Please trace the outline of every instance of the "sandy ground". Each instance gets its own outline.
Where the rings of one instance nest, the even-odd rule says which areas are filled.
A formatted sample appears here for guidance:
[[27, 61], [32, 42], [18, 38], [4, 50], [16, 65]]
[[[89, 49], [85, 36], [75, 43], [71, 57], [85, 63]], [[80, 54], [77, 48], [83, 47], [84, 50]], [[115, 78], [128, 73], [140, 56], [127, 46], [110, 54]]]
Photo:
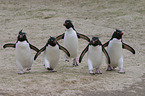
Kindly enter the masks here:
[[[119, 95], [128, 96], [143, 96], [145, 88], [145, 83], [143, 74], [145, 73], [145, 21], [144, 23], [145, 17], [145, 1], [143, 0], [0, 0], [0, 54], [0, 96], [93, 96], [97, 95], [106, 96], [121, 96]], [[107, 66], [104, 59], [101, 66], [101, 70], [103, 74], [94, 76], [90, 75], [88, 70], [86, 56], [83, 59], [82, 63], [77, 67], [72, 67], [72, 61], [65, 63], [63, 53], [61, 52], [60, 60], [59, 64], [56, 69], [58, 71], [55, 73], [50, 73], [46, 72], [43, 63], [42, 53], [34, 63], [32, 67], [32, 71], [30, 73], [22, 75], [18, 75], [17, 72], [19, 71], [16, 65], [14, 49], [10, 48], [4, 49], [2, 48], [3, 44], [10, 42], [16, 42], [16, 38], [18, 33], [21, 29], [27, 33], [27, 37], [30, 43], [31, 43], [41, 49], [45, 44], [50, 36], [57, 36], [63, 33], [65, 29], [63, 25], [62, 25], [66, 19], [71, 19], [77, 31], [86, 35], [90, 37], [94, 36], [98, 36], [103, 43], [107, 42], [110, 39], [113, 32], [116, 28], [123, 30], [124, 34], [123, 37], [123, 41], [133, 47], [136, 51], [135, 55], [131, 54], [128, 50], [124, 50], [124, 70], [127, 72], [124, 74], [118, 74], [117, 71], [107, 72], [105, 70]], [[88, 44], [85, 40], [79, 39], [79, 49], [78, 58], [84, 47]], [[60, 41], [60, 44], [63, 44], [63, 40]], [[33, 56], [35, 53], [33, 50]]]

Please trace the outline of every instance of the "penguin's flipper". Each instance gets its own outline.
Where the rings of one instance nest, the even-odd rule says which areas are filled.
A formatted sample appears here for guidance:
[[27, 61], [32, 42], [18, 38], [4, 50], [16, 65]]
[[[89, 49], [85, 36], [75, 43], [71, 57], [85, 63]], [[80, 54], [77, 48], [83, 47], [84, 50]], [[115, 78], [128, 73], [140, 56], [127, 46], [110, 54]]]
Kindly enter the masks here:
[[43, 52], [46, 48], [46, 46], [45, 46], [39, 50], [36, 54], [34, 58], [35, 61], [38, 56], [39, 54], [40, 56], [41, 52]]
[[85, 35], [78, 33], [77, 34], [78, 38], [81, 38], [87, 40], [89, 43], [90, 41], [89, 37], [88, 37]]
[[106, 47], [107, 47], [109, 43], [109, 41], [107, 42], [101, 46]]
[[108, 53], [102, 45], [102, 50], [104, 53], [107, 59], [109, 65], [111, 63], [110, 58]]
[[4, 45], [3, 48], [10, 47], [15, 48], [16, 46], [17, 45], [12, 43], [8, 43]]
[[62, 46], [57, 43], [59, 47], [59, 49], [65, 52], [68, 56], [69, 58], [70, 56], [70, 54], [68, 50]]
[[130, 46], [122, 42], [122, 47], [123, 49], [127, 49], [128, 50], [134, 54], [135, 54], [135, 50]]
[[64, 39], [64, 33], [56, 37], [56, 39], [57, 41], [61, 39]]
[[79, 63], [81, 63], [82, 59], [83, 58], [85, 54], [88, 50], [90, 44], [87, 45], [87, 46], [82, 52], [79, 58]]
[[29, 44], [30, 48], [37, 52], [39, 51], [39, 49], [31, 44]]

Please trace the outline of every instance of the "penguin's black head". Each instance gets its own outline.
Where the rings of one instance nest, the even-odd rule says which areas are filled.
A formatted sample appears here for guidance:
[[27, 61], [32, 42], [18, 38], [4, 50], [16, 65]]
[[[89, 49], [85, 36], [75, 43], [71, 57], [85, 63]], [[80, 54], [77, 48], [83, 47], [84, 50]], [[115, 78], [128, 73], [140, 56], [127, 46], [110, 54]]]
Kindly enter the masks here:
[[72, 28], [74, 29], [74, 27], [71, 21], [72, 20], [66, 20], [64, 24], [63, 24], [67, 29]]
[[20, 42], [27, 40], [26, 33], [22, 32], [22, 30], [20, 30], [18, 36], [18, 41], [22, 41]]
[[121, 30], [115, 29], [117, 30], [113, 33], [112, 38], [113, 40], [113, 38], [122, 39], [123, 32]]
[[98, 37], [92, 37], [92, 40], [90, 41], [90, 45], [97, 46], [98, 45], [102, 45], [102, 44], [99, 39]]
[[55, 37], [50, 37], [48, 41], [48, 44], [52, 46], [55, 46], [57, 42]]

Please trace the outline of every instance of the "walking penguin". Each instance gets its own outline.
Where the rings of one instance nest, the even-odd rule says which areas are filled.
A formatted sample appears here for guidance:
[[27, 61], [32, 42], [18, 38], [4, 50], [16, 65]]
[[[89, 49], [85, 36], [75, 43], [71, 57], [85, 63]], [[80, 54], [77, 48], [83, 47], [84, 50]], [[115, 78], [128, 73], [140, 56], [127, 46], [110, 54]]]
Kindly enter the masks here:
[[[66, 20], [64, 24], [62, 24], [66, 27], [66, 31], [62, 34], [56, 37], [57, 41], [61, 39], [65, 39], [64, 40], [63, 44], [64, 42], [64, 46], [70, 53], [70, 58], [73, 58], [73, 66], [78, 66], [77, 60], [78, 50], [78, 38], [82, 38], [88, 41], [89, 43], [90, 41], [90, 39], [86, 36], [77, 32], [74, 27], [74, 26], [71, 21], [72, 20]], [[69, 61], [68, 56], [64, 56], [67, 58], [64, 60]]]
[[45, 46], [38, 51], [34, 58], [35, 61], [36, 59], [41, 53], [42, 52], [44, 51], [43, 57], [45, 66], [46, 69], [52, 72], [56, 72], [55, 67], [58, 65], [59, 59], [60, 54], [59, 49], [63, 51], [67, 54], [68, 58], [70, 55], [70, 53], [66, 50], [68, 49], [66, 49], [57, 42], [55, 37], [50, 37], [48, 40], [48, 41]]
[[22, 74], [24, 73], [24, 69], [26, 69], [25, 73], [26, 72], [30, 72], [28, 71], [32, 69], [31, 68], [33, 61], [33, 56], [31, 50], [32, 49], [37, 52], [39, 51], [39, 49], [28, 42], [26, 35], [27, 34], [21, 31], [23, 30], [19, 31], [18, 37], [17, 38], [17, 42], [15, 43], [8, 43], [3, 46], [3, 48], [5, 48], [10, 47], [15, 48], [16, 63], [17, 65], [20, 70], [21, 71], [17, 74]]
[[[107, 52], [104, 47], [103, 47], [101, 42], [98, 37], [92, 37], [92, 39], [85, 49], [83, 50], [79, 58], [79, 63], [81, 63], [82, 59], [86, 52], [88, 52], [87, 57], [88, 65], [90, 72], [90, 74], [94, 74], [92, 75], [97, 74], [102, 74], [99, 68], [102, 62], [102, 57], [103, 53], [104, 53], [107, 59], [108, 64], [110, 64], [110, 58]], [[93, 71], [94, 67], [96, 69], [95, 74]]]
[[107, 42], [104, 44], [102, 45], [105, 47], [107, 47], [107, 51], [110, 57], [111, 61], [110, 65], [109, 63], [108, 66], [107, 71], [110, 71], [117, 67], [119, 67], [119, 69], [118, 73], [125, 73], [125, 71], [123, 71], [123, 52], [122, 48], [125, 49], [126, 49], [133, 53], [134, 54], [135, 54], [135, 50], [130, 46], [126, 44], [122, 41], [122, 37], [123, 33], [121, 30], [116, 29], [116, 30], [113, 34], [111, 39]]

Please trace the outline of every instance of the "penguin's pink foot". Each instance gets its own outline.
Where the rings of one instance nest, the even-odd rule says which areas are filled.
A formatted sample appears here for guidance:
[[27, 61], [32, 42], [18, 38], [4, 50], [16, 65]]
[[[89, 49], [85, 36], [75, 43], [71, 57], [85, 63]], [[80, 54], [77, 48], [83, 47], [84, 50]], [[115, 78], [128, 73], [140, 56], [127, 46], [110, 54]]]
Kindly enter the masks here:
[[31, 71], [29, 70], [25, 70], [25, 72], [29, 73]]
[[30, 72], [31, 68], [32, 67], [28, 67], [28, 69], [27, 67], [25, 72]]
[[25, 72], [21, 71], [17, 74], [21, 75], [24, 74], [24, 73]]
[[99, 68], [96, 68], [95, 74], [102, 74], [102, 73]]
[[79, 66], [76, 59], [74, 59], [73, 62], [73, 66]]
[[110, 65], [109, 64], [106, 71], [112, 71], [113, 69], [114, 68]]
[[72, 64], [74, 65], [72, 66], [79, 66], [77, 62]]
[[95, 73], [91, 71], [90, 72], [91, 75], [95, 75]]
[[65, 58], [65, 61], [69, 62], [69, 59], [67, 58]]
[[121, 68], [119, 72], [118, 70], [118, 73], [123, 74], [125, 74], [125, 70], [124, 72]]
[[26, 72], [27, 71], [31, 70], [31, 67], [27, 67], [29, 68], [26, 68]]
[[118, 70], [118, 68], [114, 68], [114, 70]]
[[54, 68], [52, 71], [53, 72], [57, 72]]

